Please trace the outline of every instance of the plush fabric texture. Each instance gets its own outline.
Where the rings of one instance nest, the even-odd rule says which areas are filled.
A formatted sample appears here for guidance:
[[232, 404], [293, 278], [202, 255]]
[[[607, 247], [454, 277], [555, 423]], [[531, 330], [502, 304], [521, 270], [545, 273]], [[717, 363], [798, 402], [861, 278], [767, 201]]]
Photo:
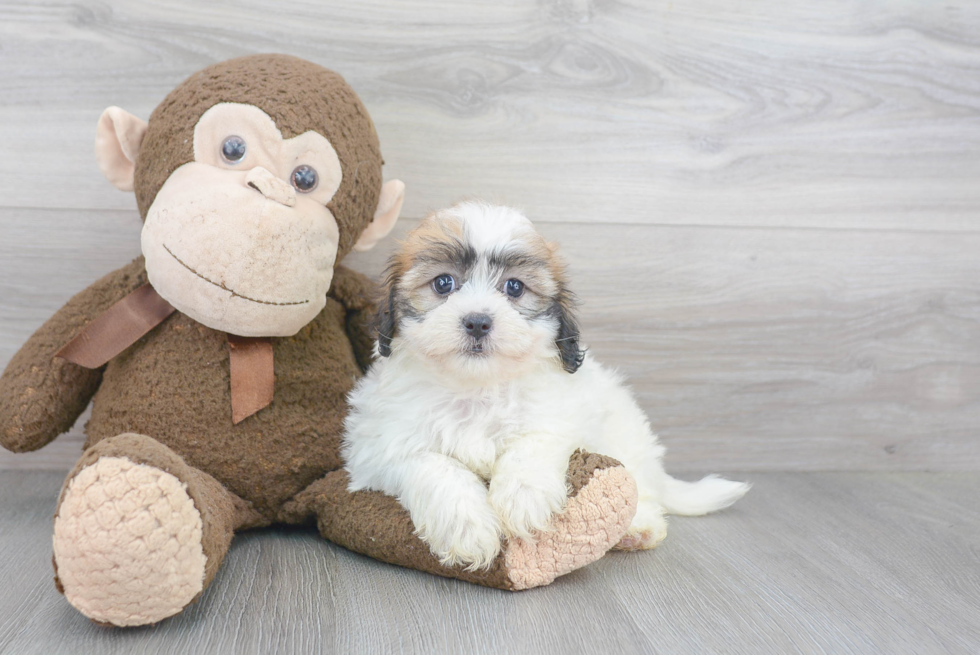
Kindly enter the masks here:
[[[618, 480], [595, 487], [595, 493], [607, 500], [603, 510], [591, 496], [587, 507], [576, 509], [575, 497], [581, 489], [594, 484], [592, 472], [618, 465], [611, 458], [577, 453], [570, 462], [568, 481], [573, 495], [568, 507], [574, 519], [561, 524], [559, 545], [546, 539], [533, 546], [525, 543], [509, 563], [502, 554], [490, 571], [470, 572], [442, 567], [416, 535], [409, 516], [394, 499], [375, 492], [348, 493], [339, 455], [341, 423], [346, 410], [345, 396], [371, 357], [370, 317], [374, 312], [372, 283], [362, 276], [339, 266], [325, 311], [295, 337], [275, 339], [276, 395], [271, 405], [238, 425], [232, 424], [227, 335], [208, 329], [177, 312], [106, 366], [87, 429], [87, 450], [66, 483], [66, 490], [74, 476], [103, 457], [124, 458], [135, 463], [152, 465], [182, 481], [204, 519], [203, 548], [208, 557], [204, 588], [214, 575], [235, 530], [281, 522], [304, 522], [315, 516], [325, 537], [372, 557], [471, 582], [510, 590], [549, 583], [554, 577], [600, 557], [607, 549], [583, 548], [582, 539], [595, 545], [615, 531], [579, 520], [579, 514], [595, 517], [613, 506], [607, 518], [611, 527], [629, 504]], [[100, 282], [123, 296], [145, 280], [139, 259]], [[39, 357], [48, 360], [56, 347]]]
[[131, 293], [89, 324], [67, 344], [58, 351], [56, 356], [89, 369], [99, 369], [172, 314], [176, 310], [157, 294], [151, 285], [146, 284]]
[[[133, 432], [149, 436], [179, 453], [190, 467], [206, 471], [237, 496], [252, 503], [269, 524], [274, 521], [281, 505], [326, 473], [340, 467], [339, 443], [346, 406], [346, 395], [362, 371], [347, 335], [348, 309], [332, 292], [322, 313], [293, 337], [274, 338], [275, 394], [271, 405], [236, 426], [232, 422], [229, 356], [226, 334], [206, 327], [177, 312], [106, 366], [101, 386], [95, 396], [92, 416], [87, 426], [87, 448], [118, 434]], [[337, 278], [348, 278], [341, 289], [370, 288], [369, 280], [339, 266]], [[354, 302], [364, 310], [363, 299]]]
[[87, 369], [55, 357], [55, 353], [85, 327], [119, 300], [147, 282], [141, 257], [131, 264], [107, 275], [76, 295], [36, 331], [13, 357], [0, 377], [0, 446], [15, 452], [25, 452], [40, 449], [60, 434], [68, 431], [93, 397], [102, 379], [103, 369]]
[[305, 522], [315, 520], [321, 535], [330, 541], [351, 550], [385, 562], [487, 586], [508, 589], [512, 587], [503, 557], [498, 557], [489, 570], [472, 572], [443, 566], [430, 552], [428, 546], [415, 535], [415, 528], [409, 515], [394, 498], [377, 491], [347, 492], [349, 479], [345, 470], [337, 470], [310, 486], [284, 507], [281, 517], [285, 522]]
[[416, 534], [411, 519], [396, 499], [376, 491], [347, 492], [349, 480], [346, 470], [335, 471], [305, 490], [285, 506], [281, 518], [289, 522], [299, 522], [315, 517], [320, 532], [326, 539], [352, 550], [386, 562], [481, 585], [516, 591], [549, 584], [557, 577], [599, 559], [624, 536], [636, 510], [637, 495], [635, 483], [615, 459], [578, 451], [570, 458], [567, 479], [571, 492], [564, 513], [555, 519], [554, 530], [536, 541], [510, 540], [488, 569], [473, 571], [441, 565]]
[[[618, 543], [626, 532], [635, 514], [637, 506], [637, 485], [622, 465], [608, 468], [594, 470], [590, 478], [568, 502], [562, 514], [554, 520], [554, 531], [543, 534], [535, 544], [520, 540], [505, 552], [505, 562], [514, 590], [526, 589], [548, 584], [558, 577], [597, 560]], [[582, 475], [586, 469], [580, 467], [577, 474]]]
[[229, 365], [233, 423], [236, 424], [268, 406], [274, 398], [274, 352], [270, 338], [249, 338], [239, 337], [229, 334], [228, 339], [230, 361]]
[[109, 182], [122, 191], [133, 191], [136, 155], [147, 127], [146, 123], [118, 107], [109, 107], [103, 113], [98, 121], [95, 146], [96, 156], [100, 169]]
[[[99, 369], [88, 369], [56, 357], [58, 350], [119, 301], [148, 281], [143, 256], [77, 294], [29, 339], [0, 376], [0, 445], [16, 452], [38, 449], [69, 429], [92, 399], [85, 452], [64, 483], [55, 520], [55, 582], [77, 608], [97, 622], [113, 625], [152, 624], [192, 603], [214, 578], [236, 530], [316, 520], [325, 537], [373, 557], [490, 586], [514, 590], [543, 583], [602, 554], [596, 544], [608, 542], [630, 504], [628, 489], [614, 462], [585, 455], [571, 458], [569, 514], [553, 535], [515, 551], [508, 546], [489, 572], [446, 570], [415, 535], [408, 513], [394, 499], [375, 493], [349, 494], [339, 452], [347, 394], [373, 359], [376, 285], [363, 276], [335, 264], [323, 308], [295, 333], [271, 338], [275, 382], [272, 403], [238, 423], [233, 423], [228, 337], [177, 310]], [[312, 130], [330, 139], [344, 172], [338, 191], [327, 205], [340, 227], [339, 262], [373, 218], [381, 191], [381, 156], [374, 128], [364, 106], [339, 75], [309, 62], [281, 55], [255, 55], [210, 66], [179, 85], [152, 114], [136, 160], [134, 186], [143, 219], [172, 172], [193, 160], [192, 139], [200, 115], [218, 103], [252, 103], [271, 117], [287, 140]], [[393, 224], [402, 198], [399, 182], [387, 201], [396, 211], [380, 214]], [[134, 148], [135, 136], [123, 142]]]
[[60, 505], [54, 528], [54, 554], [62, 588], [67, 599], [86, 616], [95, 621], [120, 626], [154, 623], [179, 612], [203, 590], [206, 560], [201, 542], [203, 526], [200, 514], [178, 478], [154, 467], [135, 464], [127, 458], [103, 457], [74, 476]]
[[[265, 524], [265, 520], [247, 502], [231, 494], [214, 477], [188, 466], [177, 453], [144, 434], [122, 434], [102, 441], [87, 449], [66, 479], [55, 516], [54, 563], [56, 586], [78, 610], [97, 623], [119, 626], [152, 624], [176, 613], [197, 600], [216, 575], [236, 530]], [[163, 497], [176, 515], [159, 516]]]
[[[181, 312], [213, 329], [249, 337], [292, 336], [321, 312], [331, 283], [337, 249], [342, 233], [329, 209], [304, 194], [295, 200], [296, 208], [276, 202], [246, 184], [250, 173], [224, 170], [204, 163], [192, 162], [178, 168], [162, 188], [146, 218], [141, 236], [141, 247], [150, 281], [159, 294]], [[262, 185], [266, 192], [294, 187], [266, 172], [264, 182], [251, 181]]]
[[[315, 131], [308, 131], [295, 137], [284, 139], [281, 131], [273, 119], [259, 108], [251, 104], [219, 103], [207, 110], [198, 121], [194, 133], [194, 158], [196, 162], [217, 167], [226, 171], [239, 171], [245, 173], [246, 184], [255, 186], [265, 197], [291, 207], [302, 197], [314, 199], [325, 206], [336, 193], [342, 180], [343, 170], [333, 145], [326, 137]], [[317, 184], [310, 192], [299, 193], [287, 180], [299, 160], [315, 169], [317, 173]], [[232, 133], [246, 142], [245, 154], [234, 164], [229, 164], [220, 154], [224, 140]]]
[[106, 439], [86, 450], [66, 479], [59, 500], [59, 507], [63, 503], [71, 483], [80, 472], [94, 465], [102, 458], [125, 459], [135, 464], [151, 466], [180, 480], [202, 517], [204, 531], [201, 540], [203, 550], [208, 559], [204, 580], [205, 587], [214, 576], [229, 545], [235, 530], [265, 525], [266, 521], [248, 502], [228, 492], [224, 486], [211, 476], [188, 465], [180, 455], [151, 437], [133, 433], [125, 433]]
[[[326, 136], [334, 145], [343, 170], [342, 184], [328, 206], [342, 229], [337, 262], [350, 251], [364, 227], [372, 220], [382, 185], [382, 160], [378, 138], [369, 115], [358, 97], [340, 75], [311, 62], [285, 55], [259, 54], [217, 63], [194, 74], [173, 90], [151, 114], [140, 151], [153, 156], [137, 156], [134, 184], [139, 208], [144, 219], [158, 192], [171, 173], [180, 166], [193, 160], [193, 131], [198, 119], [215, 104], [226, 102], [252, 104], [271, 116], [286, 139], [293, 138], [311, 129]], [[287, 93], [281, 92], [284, 85], [291, 90]]]
[[569, 498], [575, 497], [584, 486], [593, 480], [595, 471], [603, 470], [621, 466], [620, 462], [610, 457], [595, 453], [591, 453], [581, 450], [576, 450], [570, 458], [568, 472], [566, 476], [566, 481], [569, 487]]
[[[205, 589], [217, 571], [235, 530], [316, 519], [324, 537], [375, 558], [479, 584], [513, 590], [540, 584], [602, 555], [601, 548], [582, 548], [582, 538], [593, 544], [598, 524], [576, 519], [558, 524], [557, 539], [545, 539], [508, 558], [506, 549], [489, 571], [470, 572], [442, 567], [415, 533], [409, 516], [394, 499], [375, 492], [349, 493], [339, 454], [341, 423], [346, 410], [345, 396], [371, 358], [369, 318], [374, 312], [372, 283], [362, 276], [338, 266], [327, 307], [316, 320], [294, 337], [272, 339], [275, 352], [276, 396], [270, 406], [237, 425], [232, 424], [227, 337], [176, 312], [99, 371], [91, 371], [53, 357], [61, 345], [107, 308], [145, 282], [141, 257], [76, 296], [32, 338], [0, 379], [5, 447], [38, 448], [72, 424], [97, 386], [85, 452], [67, 480], [58, 507], [67, 502], [76, 535], [92, 528], [91, 517], [69, 491], [75, 477], [105, 458], [152, 467], [180, 481], [201, 519], [201, 548], [206, 558], [201, 589]], [[577, 454], [569, 463], [570, 515], [596, 517], [609, 510], [608, 524], [600, 541], [607, 540], [628, 502], [621, 480], [605, 475], [593, 481], [588, 472], [616, 466], [613, 459]], [[61, 589], [94, 584], [84, 573], [93, 567], [61, 548], [55, 557], [56, 579]], [[90, 595], [77, 589], [70, 596], [98, 621], [118, 625], [151, 621], [154, 616], [134, 614], [131, 597], [125, 596], [121, 611], [125, 616], [87, 605]], [[153, 612], [165, 613], [188, 596], [168, 588], [144, 591], [161, 602]], [[104, 511], [111, 521], [119, 522], [140, 508], [113, 506]], [[75, 561], [71, 581], [59, 581], [60, 561], [66, 555]], [[166, 484], [173, 498], [183, 501], [167, 477], [157, 475], [155, 485]], [[578, 497], [598, 483], [595, 494], [578, 510]], [[134, 561], [125, 547], [115, 551], [121, 562]], [[26, 392], [16, 387], [25, 377], [37, 386]], [[193, 514], [183, 505], [178, 509], [193, 522]], [[63, 380], [73, 383], [68, 389], [57, 383]]]

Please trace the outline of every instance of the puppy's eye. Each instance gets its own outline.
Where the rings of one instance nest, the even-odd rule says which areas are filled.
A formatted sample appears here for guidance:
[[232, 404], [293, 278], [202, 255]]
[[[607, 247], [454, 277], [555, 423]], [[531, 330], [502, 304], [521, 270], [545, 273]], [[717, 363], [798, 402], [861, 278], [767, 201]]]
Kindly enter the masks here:
[[294, 187], [299, 191], [303, 193], [307, 193], [311, 191], [317, 186], [318, 178], [316, 171], [311, 167], [307, 165], [300, 165], [291, 173], [291, 181]]
[[514, 298], [518, 298], [523, 295], [525, 288], [523, 282], [517, 279], [507, 279], [505, 286], [505, 290], [508, 296]]
[[456, 289], [456, 282], [452, 275], [446, 274], [442, 274], [434, 279], [432, 283], [432, 287], [435, 292], [440, 295], [445, 295], [450, 293]]
[[240, 136], [229, 136], [223, 142], [221, 148], [221, 156], [227, 163], [236, 164], [242, 160], [246, 153], [246, 143]]

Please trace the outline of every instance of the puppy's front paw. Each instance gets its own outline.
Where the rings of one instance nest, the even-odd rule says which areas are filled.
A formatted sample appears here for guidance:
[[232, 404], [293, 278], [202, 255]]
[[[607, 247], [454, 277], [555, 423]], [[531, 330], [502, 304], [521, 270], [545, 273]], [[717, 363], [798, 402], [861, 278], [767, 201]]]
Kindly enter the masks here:
[[507, 535], [531, 540], [533, 532], [547, 531], [551, 528], [553, 516], [560, 513], [566, 503], [568, 491], [564, 481], [552, 481], [542, 480], [528, 481], [507, 477], [495, 477], [491, 482], [488, 498], [491, 505], [499, 516]]
[[469, 503], [457, 502], [454, 506], [442, 508], [441, 513], [431, 513], [427, 520], [418, 527], [419, 537], [428, 544], [443, 565], [450, 566], [464, 565], [469, 571], [489, 567], [501, 550], [501, 531], [499, 519], [484, 499], [481, 503]]

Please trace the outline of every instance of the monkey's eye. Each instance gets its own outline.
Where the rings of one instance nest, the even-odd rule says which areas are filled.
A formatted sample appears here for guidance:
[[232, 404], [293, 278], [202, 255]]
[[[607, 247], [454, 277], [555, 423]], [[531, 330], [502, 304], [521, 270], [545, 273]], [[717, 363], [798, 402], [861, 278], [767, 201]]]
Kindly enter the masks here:
[[239, 163], [245, 155], [246, 151], [246, 143], [240, 136], [229, 136], [223, 142], [221, 148], [221, 156], [227, 162], [233, 164]]
[[505, 284], [505, 290], [508, 296], [514, 298], [518, 298], [523, 295], [525, 288], [523, 282], [517, 279], [512, 278], [507, 280]]
[[447, 295], [456, 289], [456, 282], [452, 275], [446, 274], [442, 274], [434, 279], [432, 283], [432, 287], [435, 292], [440, 295]]
[[296, 189], [303, 193], [307, 193], [311, 191], [317, 186], [318, 178], [316, 171], [311, 167], [307, 165], [301, 165], [294, 169], [291, 175], [291, 182]]

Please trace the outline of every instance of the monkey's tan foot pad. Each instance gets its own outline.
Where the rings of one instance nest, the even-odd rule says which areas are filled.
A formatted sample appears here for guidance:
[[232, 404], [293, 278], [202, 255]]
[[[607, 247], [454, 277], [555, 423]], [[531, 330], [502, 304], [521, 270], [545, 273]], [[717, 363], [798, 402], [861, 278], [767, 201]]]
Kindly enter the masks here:
[[512, 590], [521, 590], [549, 584], [556, 578], [597, 560], [619, 542], [629, 527], [637, 508], [637, 488], [633, 479], [621, 465], [595, 469], [574, 496], [570, 497], [562, 514], [555, 519], [552, 531], [541, 534], [535, 542], [515, 539], [508, 542], [505, 552], [505, 563]]
[[103, 457], [78, 472], [70, 482], [55, 519], [54, 536], [54, 554], [57, 577], [67, 599], [84, 615], [96, 622], [124, 626], [152, 624], [179, 612], [202, 592], [206, 559], [202, 545], [202, 519], [187, 491], [186, 485], [166, 471], [121, 457]]

